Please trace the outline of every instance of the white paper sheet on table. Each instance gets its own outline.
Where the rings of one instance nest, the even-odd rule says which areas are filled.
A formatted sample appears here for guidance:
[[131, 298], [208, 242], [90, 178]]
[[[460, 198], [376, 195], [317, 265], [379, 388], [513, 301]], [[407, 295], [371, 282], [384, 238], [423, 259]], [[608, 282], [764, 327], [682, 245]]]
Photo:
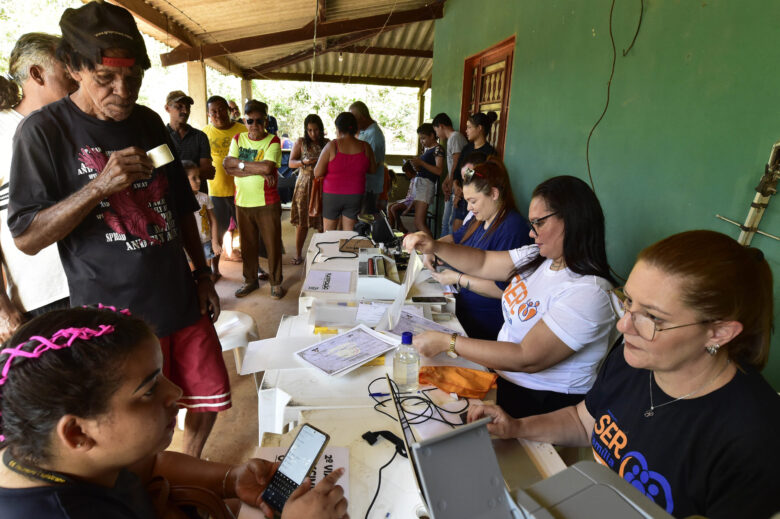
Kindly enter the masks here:
[[394, 335], [400, 338], [403, 332], [411, 332], [415, 335], [429, 330], [438, 331], [450, 334], [455, 333], [455, 330], [421, 316], [402, 310], [398, 321], [396, 325], [393, 329], [386, 332]]
[[392, 304], [387, 310], [375, 329], [382, 331], [394, 328], [400, 317], [401, 312], [410, 290], [418, 275], [423, 270], [423, 264], [416, 252], [412, 250], [407, 267], [403, 284], [398, 294]]
[[351, 272], [339, 271], [310, 270], [307, 275], [302, 288], [303, 291], [323, 293], [349, 293], [352, 274]]
[[287, 315], [282, 316], [277, 330], [276, 337], [280, 338], [297, 336], [301, 336], [313, 333], [314, 326], [308, 323], [308, 314], [304, 313], [295, 316]]
[[396, 343], [395, 339], [374, 331], [362, 324], [344, 333], [315, 344], [296, 352], [296, 356], [309, 365], [328, 375], [334, 376], [343, 375], [395, 347]]
[[274, 338], [250, 342], [247, 347], [241, 369], [241, 376], [267, 370], [296, 368], [301, 366], [295, 356], [296, 352], [319, 341], [321, 337], [315, 336], [291, 336], [293, 337]]
[[[338, 468], [344, 468], [345, 472], [339, 479], [338, 483], [344, 490], [344, 497], [349, 499], [349, 448], [345, 447], [333, 446], [327, 445], [318, 461], [309, 476], [310, 481], [314, 486], [318, 483], [326, 476]], [[288, 451], [288, 447], [258, 447], [255, 451], [255, 455], [260, 458], [275, 462], [281, 462]]]
[[[358, 306], [355, 318], [356, 323], [361, 323], [371, 327], [377, 326], [381, 320], [387, 309], [390, 305], [389, 303], [373, 302], [361, 302]], [[424, 311], [417, 306], [409, 305], [404, 305], [401, 309], [412, 314], [422, 316]]]

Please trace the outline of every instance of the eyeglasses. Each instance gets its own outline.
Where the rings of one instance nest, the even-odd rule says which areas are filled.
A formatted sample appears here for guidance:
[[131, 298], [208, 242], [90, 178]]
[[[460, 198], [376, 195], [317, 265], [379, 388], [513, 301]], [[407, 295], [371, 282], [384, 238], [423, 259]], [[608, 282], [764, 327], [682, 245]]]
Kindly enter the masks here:
[[471, 168], [465, 168], [462, 173], [462, 177], [464, 181], [468, 183], [472, 180], [473, 176], [475, 175], [479, 177], [484, 178], [480, 173]]
[[255, 123], [255, 122], [260, 125], [262, 125], [264, 121], [265, 120], [260, 118], [256, 119], [247, 118], [246, 120], [246, 124], [249, 125], [251, 125]]
[[653, 341], [657, 332], [710, 323], [717, 321], [716, 319], [706, 320], [663, 328], [659, 328], [657, 323], [653, 320], [655, 317], [649, 314], [630, 310], [632, 300], [625, 295], [623, 287], [619, 287], [612, 290], [610, 294], [610, 300], [614, 312], [618, 319], [622, 319], [626, 313], [630, 314], [632, 324], [637, 333], [641, 338], [650, 342]]
[[541, 225], [540, 224], [545, 220], [559, 213], [556, 211], [542, 217], [531, 220], [528, 221], [532, 231], [534, 235], [538, 237], [538, 232], [537, 225], [540, 229]]

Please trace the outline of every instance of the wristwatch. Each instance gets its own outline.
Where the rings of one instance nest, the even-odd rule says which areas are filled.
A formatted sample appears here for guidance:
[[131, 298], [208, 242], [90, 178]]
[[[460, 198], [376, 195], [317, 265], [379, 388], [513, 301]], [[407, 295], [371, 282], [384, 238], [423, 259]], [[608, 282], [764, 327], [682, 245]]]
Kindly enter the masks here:
[[450, 339], [449, 348], [447, 352], [447, 355], [451, 358], [455, 359], [459, 356], [455, 349], [456, 341], [458, 334], [456, 333], [452, 333]]
[[245, 168], [245, 163], [242, 161], [241, 160], [238, 164], [237, 168], [243, 171]]

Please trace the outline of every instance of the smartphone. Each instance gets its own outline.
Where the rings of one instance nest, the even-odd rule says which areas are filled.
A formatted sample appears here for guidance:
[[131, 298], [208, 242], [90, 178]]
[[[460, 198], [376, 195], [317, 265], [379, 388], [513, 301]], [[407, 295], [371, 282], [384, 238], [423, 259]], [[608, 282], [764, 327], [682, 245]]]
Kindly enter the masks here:
[[442, 296], [413, 296], [411, 299], [413, 303], [430, 304], [447, 304], [447, 299]]
[[307, 424], [303, 425], [286, 454], [282, 462], [262, 496], [263, 501], [276, 510], [281, 512], [287, 500], [294, 490], [307, 478], [323, 451], [325, 446], [329, 440], [329, 435]]

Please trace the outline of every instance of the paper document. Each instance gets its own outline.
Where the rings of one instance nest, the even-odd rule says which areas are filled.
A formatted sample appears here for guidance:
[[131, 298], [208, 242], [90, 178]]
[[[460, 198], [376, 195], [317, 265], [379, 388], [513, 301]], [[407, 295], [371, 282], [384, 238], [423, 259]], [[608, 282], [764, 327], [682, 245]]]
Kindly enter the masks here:
[[455, 333], [456, 331], [443, 325], [415, 314], [402, 310], [400, 317], [395, 327], [388, 332], [400, 337], [405, 332], [410, 332], [414, 335], [430, 330], [443, 332], [449, 334]]
[[[375, 327], [381, 320], [387, 309], [390, 305], [389, 303], [375, 302], [360, 302], [358, 306], [355, 318], [355, 323], [362, 323], [370, 327]], [[422, 316], [423, 310], [418, 307], [411, 305], [404, 305], [402, 308], [403, 310], [413, 314]]]
[[342, 334], [320, 342], [296, 352], [297, 356], [304, 361], [327, 375], [342, 375], [358, 367], [368, 361], [388, 351], [396, 346], [395, 339], [374, 331], [362, 324]]
[[352, 274], [351, 272], [310, 270], [304, 282], [302, 290], [311, 292], [334, 293], [349, 293]]
[[[337, 482], [344, 490], [344, 497], [349, 499], [349, 448], [345, 447], [333, 446], [327, 445], [319, 459], [309, 475], [309, 479], [312, 485], [315, 485], [332, 472], [339, 468], [344, 468], [345, 472]], [[255, 455], [260, 458], [274, 462], [281, 462], [284, 458], [288, 450], [288, 447], [260, 447], [255, 450]]]
[[295, 336], [280, 338], [273, 338], [250, 342], [247, 347], [241, 369], [241, 376], [267, 370], [297, 368], [299, 364], [295, 357], [295, 353], [301, 349], [317, 342], [319, 338], [313, 335]]
[[416, 252], [412, 250], [409, 260], [403, 284], [395, 299], [382, 318], [376, 328], [381, 331], [393, 329], [396, 325], [400, 316], [404, 303], [407, 298], [411, 288], [413, 286], [418, 275], [423, 270], [423, 264]]

